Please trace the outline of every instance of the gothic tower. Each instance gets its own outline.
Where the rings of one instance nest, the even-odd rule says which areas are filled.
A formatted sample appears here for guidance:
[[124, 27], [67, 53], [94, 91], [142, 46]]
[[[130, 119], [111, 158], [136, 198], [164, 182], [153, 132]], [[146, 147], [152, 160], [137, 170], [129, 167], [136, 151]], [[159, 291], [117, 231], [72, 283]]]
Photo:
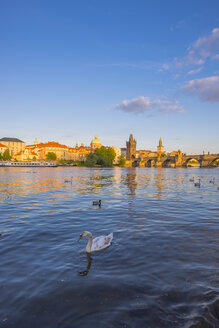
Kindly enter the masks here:
[[136, 158], [136, 141], [137, 140], [133, 139], [133, 135], [131, 134], [130, 133], [129, 141], [126, 141], [126, 160], [131, 160]]
[[157, 147], [157, 152], [158, 154], [162, 154], [164, 151], [164, 147], [162, 143], [162, 139], [160, 137], [159, 144]]

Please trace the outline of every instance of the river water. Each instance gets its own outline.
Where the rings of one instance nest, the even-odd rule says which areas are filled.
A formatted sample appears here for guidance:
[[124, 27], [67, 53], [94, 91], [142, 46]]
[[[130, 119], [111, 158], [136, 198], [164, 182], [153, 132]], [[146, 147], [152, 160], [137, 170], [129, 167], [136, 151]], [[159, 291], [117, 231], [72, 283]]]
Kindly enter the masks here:
[[[141, 168], [131, 169], [47, 168], [0, 168], [0, 258], [1, 262], [0, 277], [0, 327], [44, 328], [91, 327], [99, 328], [170, 327], [219, 327], [219, 169], [165, 169]], [[103, 235], [114, 232], [113, 244], [103, 251], [88, 256], [85, 251], [87, 238], [77, 241], [80, 233], [85, 230], [92, 232], [93, 236]], [[92, 201], [102, 199], [102, 207], [93, 206]], [[195, 182], [201, 179], [200, 188], [194, 186], [193, 177]]]

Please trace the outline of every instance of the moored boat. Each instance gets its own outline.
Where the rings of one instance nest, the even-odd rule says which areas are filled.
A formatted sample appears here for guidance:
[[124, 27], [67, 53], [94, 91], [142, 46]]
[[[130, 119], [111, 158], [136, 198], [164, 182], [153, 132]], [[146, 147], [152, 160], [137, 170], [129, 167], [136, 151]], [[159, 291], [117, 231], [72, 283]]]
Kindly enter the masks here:
[[11, 161], [6, 162], [2, 162], [4, 161], [0, 162], [0, 166], [3, 167], [57, 167], [58, 165], [56, 163], [52, 162], [45, 162], [29, 161], [25, 162], [23, 161], [9, 162]]

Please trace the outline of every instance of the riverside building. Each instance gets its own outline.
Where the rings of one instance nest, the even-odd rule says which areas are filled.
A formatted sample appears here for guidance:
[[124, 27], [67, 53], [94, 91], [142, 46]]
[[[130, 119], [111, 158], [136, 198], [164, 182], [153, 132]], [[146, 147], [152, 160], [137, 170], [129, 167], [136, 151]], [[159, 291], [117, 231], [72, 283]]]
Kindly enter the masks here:
[[56, 154], [57, 160], [66, 160], [81, 161], [85, 161], [87, 157], [88, 154], [92, 151], [94, 151], [90, 148], [84, 147], [83, 144], [80, 147], [76, 146], [75, 148], [64, 145], [54, 141], [50, 141], [46, 143], [40, 143], [36, 140], [35, 139], [34, 144], [25, 146], [25, 149], [19, 152], [13, 156], [13, 159], [15, 159], [19, 161], [32, 160], [36, 159], [39, 160], [46, 160], [47, 156], [48, 153], [51, 152]]
[[3, 155], [6, 149], [7, 151], [8, 147], [3, 144], [0, 143], [0, 154]]
[[9, 152], [12, 158], [17, 152], [24, 151], [25, 147], [25, 142], [21, 141], [20, 139], [8, 137], [5, 137], [0, 139], [0, 144], [1, 144], [7, 147], [8, 150], [9, 148]]

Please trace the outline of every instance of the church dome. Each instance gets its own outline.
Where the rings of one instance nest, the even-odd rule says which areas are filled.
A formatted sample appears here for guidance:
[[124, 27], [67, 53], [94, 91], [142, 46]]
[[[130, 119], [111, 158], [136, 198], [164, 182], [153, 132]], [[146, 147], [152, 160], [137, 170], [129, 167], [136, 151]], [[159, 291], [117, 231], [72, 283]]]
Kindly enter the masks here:
[[95, 136], [91, 142], [91, 144], [96, 144], [101, 145], [101, 143], [97, 136]]
[[95, 136], [91, 142], [91, 147], [94, 148], [100, 148], [102, 144], [101, 143], [97, 136]]

